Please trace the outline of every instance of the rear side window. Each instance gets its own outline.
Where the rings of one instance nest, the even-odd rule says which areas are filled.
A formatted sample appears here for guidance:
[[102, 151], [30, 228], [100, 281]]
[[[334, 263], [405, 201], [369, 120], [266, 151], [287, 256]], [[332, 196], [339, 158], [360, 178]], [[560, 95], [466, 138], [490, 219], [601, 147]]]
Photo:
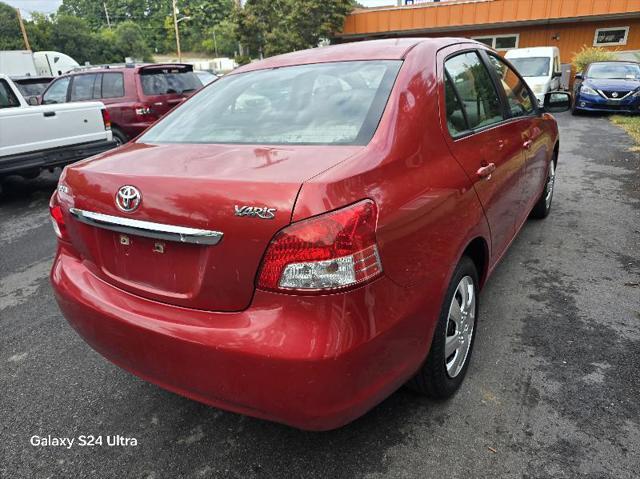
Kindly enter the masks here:
[[16, 107], [20, 106], [19, 100], [14, 93], [5, 80], [0, 80], [0, 109]]
[[78, 101], [89, 100], [93, 98], [93, 92], [94, 84], [97, 75], [93, 74], [88, 74], [84, 75], [78, 75], [73, 77], [71, 86], [70, 101]]
[[65, 103], [67, 98], [67, 92], [70, 81], [70, 77], [66, 77], [59, 80], [53, 82], [49, 89], [45, 93], [43, 97], [43, 103], [46, 104]]
[[[467, 120], [470, 129], [481, 128], [502, 121], [503, 115], [499, 97], [489, 73], [487, 69], [476, 52], [467, 52], [451, 58], [445, 62], [445, 69], [462, 104]], [[451, 107], [447, 105], [448, 112]]]
[[115, 98], [124, 96], [124, 79], [122, 73], [103, 73], [102, 80], [102, 89], [101, 98]]
[[152, 69], [150, 70], [142, 70], [140, 74], [140, 79], [144, 94], [148, 96], [171, 94], [180, 94], [190, 92], [196, 90], [203, 85], [192, 71], [173, 69], [160, 70]]
[[204, 143], [285, 144], [365, 145], [370, 141], [377, 128], [402, 62], [398, 61], [352, 61], [293, 66], [229, 75], [213, 83], [192, 99], [180, 106], [144, 134], [139, 141], [153, 143]]
[[456, 136], [468, 130], [465, 114], [456, 92], [455, 91], [447, 74], [445, 80], [445, 94], [447, 113], [447, 126], [449, 131], [452, 136]]
[[[535, 109], [535, 103], [524, 81], [505, 63], [500, 59], [493, 55], [489, 55], [490, 62], [495, 67], [496, 71], [506, 95], [511, 116], [513, 117], [524, 116], [532, 113]], [[549, 58], [545, 61], [549, 64]]]

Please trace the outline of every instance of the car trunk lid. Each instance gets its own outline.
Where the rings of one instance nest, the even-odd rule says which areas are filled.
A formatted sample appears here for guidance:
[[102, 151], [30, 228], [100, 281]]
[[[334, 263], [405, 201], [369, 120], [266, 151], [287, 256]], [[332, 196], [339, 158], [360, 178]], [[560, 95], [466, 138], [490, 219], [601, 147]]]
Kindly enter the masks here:
[[[218, 244], [197, 244], [165, 239], [92, 225], [75, 218], [70, 220], [68, 229], [73, 244], [89, 268], [102, 279], [126, 291], [158, 301], [196, 309], [223, 311], [237, 311], [248, 307], [253, 294], [255, 279], [264, 251], [274, 234], [290, 222], [294, 204], [302, 182], [352, 155], [363, 147], [345, 146], [298, 146], [291, 148], [238, 145], [149, 145], [133, 143], [118, 150], [67, 168], [63, 181], [68, 190], [72, 208], [76, 210], [161, 225], [219, 232], [224, 234]], [[140, 192], [142, 199], [138, 208], [132, 213], [121, 212], [116, 205], [115, 197], [120, 188], [127, 185], [135, 186]], [[273, 214], [261, 208], [273, 209]]]

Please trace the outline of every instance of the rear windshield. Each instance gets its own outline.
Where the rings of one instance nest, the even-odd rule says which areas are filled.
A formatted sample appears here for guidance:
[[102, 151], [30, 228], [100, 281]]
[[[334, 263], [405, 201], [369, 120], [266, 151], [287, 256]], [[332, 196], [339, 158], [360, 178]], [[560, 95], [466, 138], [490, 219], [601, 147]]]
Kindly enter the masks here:
[[258, 144], [330, 144], [363, 145], [368, 143], [376, 130], [402, 61], [353, 61], [286, 67], [225, 76], [182, 105], [142, 136], [139, 141], [151, 143], [227, 143]]
[[25, 98], [33, 96], [41, 95], [49, 84], [51, 80], [45, 80], [37, 81], [33, 80], [25, 81], [19, 80], [21, 81], [14, 81], [18, 89]]
[[142, 70], [140, 78], [144, 94], [150, 96], [154, 95], [175, 94], [180, 94], [195, 91], [203, 85], [192, 71], [173, 69], [159, 70], [154, 69], [150, 70]]
[[507, 58], [509, 60], [523, 77], [541, 77], [549, 75], [551, 59], [548, 57], [531, 57], [527, 58]]

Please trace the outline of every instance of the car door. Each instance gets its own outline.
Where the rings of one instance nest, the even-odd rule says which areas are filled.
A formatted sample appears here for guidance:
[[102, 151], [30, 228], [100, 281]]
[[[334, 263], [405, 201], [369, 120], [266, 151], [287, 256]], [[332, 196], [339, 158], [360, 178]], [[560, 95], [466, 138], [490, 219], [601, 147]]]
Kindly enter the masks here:
[[522, 150], [522, 138], [518, 127], [508, 120], [503, 98], [497, 88], [495, 77], [491, 75], [485, 56], [479, 50], [454, 47], [440, 52], [439, 57], [440, 73], [444, 88], [444, 115], [441, 119], [450, 150], [471, 181], [485, 212], [491, 231], [491, 249], [492, 263], [498, 260], [514, 237], [521, 196], [520, 178], [524, 162]]
[[547, 149], [548, 143], [544, 133], [541, 116], [536, 105], [535, 97], [528, 87], [524, 79], [500, 57], [491, 53], [487, 53], [490, 67], [498, 80], [498, 88], [504, 96], [508, 109], [510, 120], [517, 128], [521, 135], [521, 140], [524, 156], [524, 171], [521, 177], [521, 195], [519, 203], [520, 214], [516, 223], [517, 228], [526, 220], [532, 207], [541, 191], [546, 179], [546, 173], [548, 153]]

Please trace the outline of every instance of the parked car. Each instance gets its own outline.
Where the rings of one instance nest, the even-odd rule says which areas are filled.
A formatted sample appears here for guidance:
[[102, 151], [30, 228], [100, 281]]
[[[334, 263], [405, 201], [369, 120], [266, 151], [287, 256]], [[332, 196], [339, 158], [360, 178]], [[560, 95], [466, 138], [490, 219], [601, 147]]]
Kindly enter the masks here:
[[576, 114], [582, 111], [596, 111], [634, 113], [640, 113], [640, 64], [636, 62], [622, 61], [606, 61], [590, 63], [585, 72], [577, 72], [574, 87], [574, 101], [571, 113]]
[[547, 92], [560, 90], [560, 79], [562, 75], [560, 59], [560, 53], [558, 47], [536, 47], [532, 48], [522, 48], [510, 50], [504, 55], [524, 78], [528, 85], [534, 93], [539, 103], [543, 104]]
[[219, 78], [218, 75], [217, 75], [212, 72], [205, 70], [194, 70], [194, 72], [203, 85], [207, 85], [215, 81]]
[[568, 110], [570, 94], [550, 93], [542, 110], [521, 76], [485, 45], [468, 39], [426, 38], [360, 42], [291, 53], [241, 67], [198, 93], [132, 142], [111, 153], [66, 168], [50, 204], [59, 245], [50, 276], [58, 303], [69, 323], [93, 347], [116, 364], [167, 389], [214, 406], [308, 429], [335, 429], [361, 415], [408, 381], [419, 392], [441, 399], [450, 397], [460, 386], [467, 371], [478, 322], [479, 292], [528, 216], [547, 217], [551, 207], [559, 143], [558, 128], [550, 110]]
[[35, 105], [39, 104], [39, 99], [53, 79], [53, 77], [25, 76], [21, 76], [17, 77], [10, 77], [26, 101], [31, 105]]
[[0, 177], [16, 174], [28, 177], [37, 176], [42, 169], [61, 166], [115, 147], [110, 129], [109, 116], [103, 104], [96, 102], [78, 104], [74, 103], [52, 106], [29, 106], [10, 78], [5, 75], [0, 75]]
[[195, 75], [191, 66], [184, 64], [148, 64], [144, 65], [111, 66], [83, 68], [57, 78], [42, 95], [42, 104], [52, 104], [79, 101], [91, 101], [100, 100], [105, 104], [111, 116], [113, 136], [119, 145], [138, 135], [171, 109], [200, 88], [202, 84]]

